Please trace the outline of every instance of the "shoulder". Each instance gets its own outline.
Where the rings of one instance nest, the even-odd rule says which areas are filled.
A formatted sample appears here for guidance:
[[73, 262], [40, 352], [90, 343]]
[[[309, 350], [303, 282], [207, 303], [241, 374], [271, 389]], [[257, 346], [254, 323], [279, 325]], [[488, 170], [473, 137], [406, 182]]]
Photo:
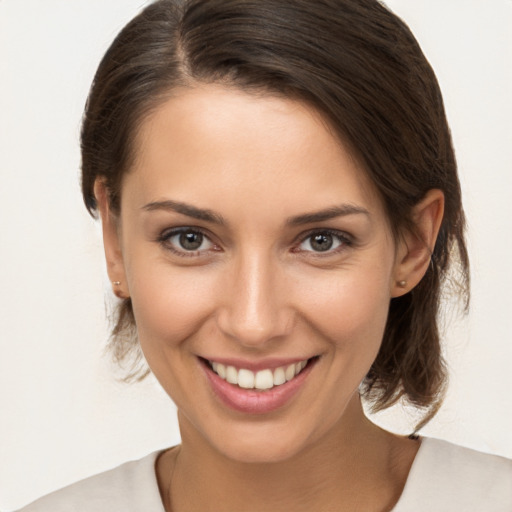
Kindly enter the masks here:
[[136, 461], [131, 461], [113, 469], [85, 479], [41, 498], [17, 512], [126, 512], [143, 510], [149, 512], [163, 512], [155, 471], [155, 462], [160, 452], [156, 452]]
[[430, 438], [425, 438], [412, 467], [403, 494], [394, 512], [433, 510], [437, 512], [459, 510], [469, 512], [485, 510], [491, 512], [510, 512], [512, 508], [512, 460], [462, 447], [448, 442]]

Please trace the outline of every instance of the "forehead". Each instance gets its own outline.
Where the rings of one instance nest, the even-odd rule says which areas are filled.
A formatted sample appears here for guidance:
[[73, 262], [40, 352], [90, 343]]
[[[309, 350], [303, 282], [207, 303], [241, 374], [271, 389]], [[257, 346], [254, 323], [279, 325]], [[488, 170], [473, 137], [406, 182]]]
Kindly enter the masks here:
[[289, 210], [304, 208], [315, 209], [342, 202], [363, 204], [367, 209], [383, 211], [376, 191], [359, 162], [342, 142], [333, 133], [328, 124], [318, 112], [303, 102], [267, 95], [258, 95], [216, 85], [206, 85], [200, 87], [177, 90], [144, 120], [137, 135], [135, 164], [125, 181], [138, 201], [155, 201], [167, 196], [187, 202], [208, 202], [208, 207], [228, 211], [230, 206], [250, 210], [259, 204], [253, 200], [258, 196], [260, 208], [263, 204], [272, 205], [273, 212], [292, 215], [297, 212]]

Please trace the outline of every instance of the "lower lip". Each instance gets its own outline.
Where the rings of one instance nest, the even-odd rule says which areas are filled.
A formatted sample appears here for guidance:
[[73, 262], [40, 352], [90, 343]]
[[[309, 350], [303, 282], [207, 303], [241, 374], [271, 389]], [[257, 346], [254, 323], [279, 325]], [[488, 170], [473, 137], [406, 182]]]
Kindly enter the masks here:
[[264, 391], [260, 391], [252, 389], [243, 389], [236, 385], [231, 384], [219, 377], [205, 361], [202, 365], [211, 387], [216, 396], [226, 405], [232, 409], [240, 412], [254, 414], [263, 414], [271, 412], [285, 406], [300, 390], [317, 361], [316, 358], [309, 362], [307, 366], [295, 377], [291, 380], [283, 384]]

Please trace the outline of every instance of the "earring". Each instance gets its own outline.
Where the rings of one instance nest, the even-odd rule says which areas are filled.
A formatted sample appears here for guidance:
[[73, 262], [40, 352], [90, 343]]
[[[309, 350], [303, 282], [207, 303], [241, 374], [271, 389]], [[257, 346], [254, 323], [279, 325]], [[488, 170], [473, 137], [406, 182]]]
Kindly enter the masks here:
[[119, 281], [114, 281], [111, 283], [115, 286], [118, 286], [122, 283]]
[[407, 285], [407, 281], [403, 280], [399, 281], [398, 280], [397, 285], [401, 288], [405, 288]]

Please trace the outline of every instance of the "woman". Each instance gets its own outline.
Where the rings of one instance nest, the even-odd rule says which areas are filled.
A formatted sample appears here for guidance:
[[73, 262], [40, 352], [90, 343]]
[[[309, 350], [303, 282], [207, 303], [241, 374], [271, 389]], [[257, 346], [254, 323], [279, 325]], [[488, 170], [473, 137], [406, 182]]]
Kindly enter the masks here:
[[426, 439], [398, 437], [374, 426], [363, 414], [360, 395], [381, 410], [402, 398], [424, 411], [419, 427], [433, 417], [443, 397], [445, 375], [436, 320], [441, 290], [454, 263], [462, 268], [458, 283], [465, 299], [467, 258], [463, 235], [464, 221], [454, 157], [437, 80], [407, 27], [376, 1], [227, 1], [155, 2], [122, 31], [101, 62], [87, 104], [82, 133], [83, 193], [88, 210], [101, 215], [108, 272], [115, 293], [121, 300], [113, 341], [118, 357], [141, 348], [150, 368], [177, 406], [183, 444], [68, 488], [37, 502], [25, 510], [257, 510], [452, 510], [509, 510], [512, 503], [512, 467], [509, 461]]

